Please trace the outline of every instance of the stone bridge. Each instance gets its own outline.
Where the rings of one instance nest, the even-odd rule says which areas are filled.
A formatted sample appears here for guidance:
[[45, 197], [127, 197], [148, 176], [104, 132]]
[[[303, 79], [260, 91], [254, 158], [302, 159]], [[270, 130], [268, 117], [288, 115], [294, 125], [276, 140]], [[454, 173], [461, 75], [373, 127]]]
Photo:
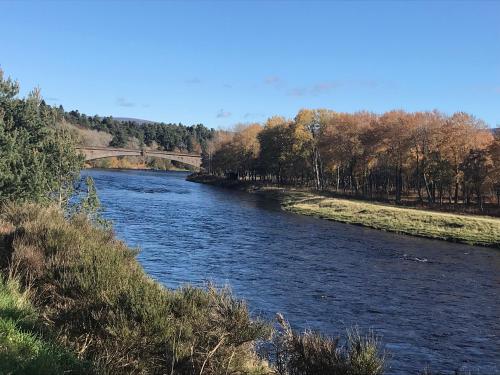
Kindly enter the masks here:
[[146, 150], [142, 150], [121, 148], [99, 147], [94, 147], [90, 146], [88, 147], [76, 147], [85, 157], [85, 161], [87, 161], [109, 157], [130, 156], [157, 157], [179, 162], [201, 168], [201, 155], [166, 151]]

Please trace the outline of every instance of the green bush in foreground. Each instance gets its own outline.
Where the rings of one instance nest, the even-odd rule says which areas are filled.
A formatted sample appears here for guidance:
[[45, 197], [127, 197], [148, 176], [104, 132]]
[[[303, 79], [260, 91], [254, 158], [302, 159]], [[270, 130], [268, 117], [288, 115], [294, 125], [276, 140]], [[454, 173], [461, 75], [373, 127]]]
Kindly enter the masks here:
[[5, 282], [0, 279], [0, 374], [88, 374], [92, 372], [90, 366], [84, 362], [80, 361], [71, 353], [52, 342], [43, 339], [34, 328], [37, 315], [28, 298], [27, 293], [20, 293], [18, 284], [12, 280]]
[[147, 277], [135, 258], [136, 253], [114, 238], [111, 231], [94, 227], [85, 216], [77, 215], [67, 220], [59, 210], [27, 204], [20, 206], [5, 206], [0, 216], [0, 233], [4, 233], [0, 250], [3, 263], [27, 285], [31, 287], [33, 302], [43, 318], [61, 342], [83, 358], [91, 360], [99, 372], [112, 373], [238, 374], [256, 374], [264, 372], [264, 367], [255, 355], [254, 343], [267, 337], [270, 330], [265, 323], [251, 319], [244, 303], [234, 299], [227, 290], [203, 289], [187, 287], [174, 291], [166, 289]]
[[278, 313], [278, 322], [280, 326], [274, 340], [276, 372], [280, 375], [309, 375], [318, 374], [341, 375], [382, 375], [385, 367], [385, 355], [381, 352], [379, 344], [373, 335], [363, 337], [356, 328], [348, 333], [346, 346], [341, 346], [338, 339], [332, 339], [313, 332], [307, 332], [301, 335], [293, 331], [283, 317]]

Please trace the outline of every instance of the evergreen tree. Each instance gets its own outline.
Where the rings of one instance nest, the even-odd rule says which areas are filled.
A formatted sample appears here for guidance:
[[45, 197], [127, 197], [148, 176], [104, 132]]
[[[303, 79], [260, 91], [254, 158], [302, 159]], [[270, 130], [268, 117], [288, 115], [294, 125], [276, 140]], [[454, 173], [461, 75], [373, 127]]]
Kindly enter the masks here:
[[126, 146], [128, 140], [123, 131], [119, 130], [121, 131], [116, 132], [113, 137], [109, 145], [109, 146], [118, 148], [122, 148]]
[[56, 126], [57, 110], [46, 105], [42, 102], [39, 89], [35, 89], [25, 98], [18, 98], [19, 87], [18, 83], [10, 79], [5, 79], [0, 69], [0, 201], [29, 201], [46, 202], [56, 199], [61, 205], [65, 203], [72, 190], [73, 183], [83, 165], [83, 159], [75, 150], [72, 136]]

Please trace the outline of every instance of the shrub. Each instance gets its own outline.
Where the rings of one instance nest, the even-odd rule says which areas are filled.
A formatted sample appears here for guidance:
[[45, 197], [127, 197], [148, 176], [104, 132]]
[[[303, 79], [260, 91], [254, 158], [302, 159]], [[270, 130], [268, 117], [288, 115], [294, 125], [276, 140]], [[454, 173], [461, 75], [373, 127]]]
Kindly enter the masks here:
[[11, 278], [6, 281], [0, 279], [0, 374], [59, 374], [63, 373], [78, 374], [92, 374], [92, 369], [89, 364], [78, 360], [74, 355], [53, 342], [40, 337], [39, 331], [36, 326], [37, 314], [30, 302], [26, 292], [21, 293], [17, 282]]
[[436, 372], [432, 371], [428, 366], [424, 370], [419, 373], [419, 375], [444, 375], [448, 374], [459, 375], [479, 375], [479, 373], [477, 372], [473, 372], [465, 370], [457, 369], [456, 369], [452, 372], [448, 371], [444, 372]]
[[135, 259], [136, 252], [117, 240], [111, 231], [93, 226], [85, 216], [76, 215], [66, 220], [62, 212], [52, 207], [44, 208], [30, 203], [20, 206], [6, 205], [0, 216], [0, 226], [11, 229], [2, 251], [7, 254], [9, 269], [20, 277], [24, 285], [30, 285], [33, 291], [32, 299], [47, 324], [52, 327], [60, 341], [84, 358], [92, 360], [100, 370], [109, 373], [242, 374], [260, 371], [261, 365], [255, 356], [254, 343], [270, 334], [268, 326], [262, 322], [251, 320], [245, 304], [235, 299], [227, 289], [219, 290], [211, 286], [204, 289], [187, 287], [177, 290], [168, 290], [148, 277]]
[[282, 316], [278, 314], [279, 329], [274, 339], [274, 347], [276, 370], [279, 375], [316, 375], [320, 374], [339, 375], [378, 375], [383, 374], [385, 365], [385, 355], [381, 352], [378, 342], [372, 335], [362, 336], [356, 328], [348, 332], [346, 346], [341, 346], [338, 339], [325, 337], [317, 333], [308, 331], [301, 335], [293, 331], [288, 323]]

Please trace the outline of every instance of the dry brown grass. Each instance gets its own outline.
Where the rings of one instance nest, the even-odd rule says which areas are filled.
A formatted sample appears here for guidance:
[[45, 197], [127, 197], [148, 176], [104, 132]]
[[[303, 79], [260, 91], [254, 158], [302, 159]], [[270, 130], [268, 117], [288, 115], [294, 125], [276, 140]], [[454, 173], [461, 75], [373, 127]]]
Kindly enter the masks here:
[[341, 345], [339, 339], [332, 339], [310, 331], [300, 334], [293, 331], [286, 320], [278, 313], [278, 322], [280, 327], [274, 340], [276, 371], [278, 375], [315, 375], [319, 374], [338, 375], [382, 375], [386, 366], [385, 355], [380, 348], [379, 342], [372, 334], [365, 336], [361, 335], [357, 329], [352, 330], [348, 332], [346, 343]]
[[112, 135], [108, 133], [84, 128], [76, 126], [67, 122], [63, 121], [59, 125], [69, 130], [76, 135], [79, 145], [84, 146], [107, 147], [112, 139]]

